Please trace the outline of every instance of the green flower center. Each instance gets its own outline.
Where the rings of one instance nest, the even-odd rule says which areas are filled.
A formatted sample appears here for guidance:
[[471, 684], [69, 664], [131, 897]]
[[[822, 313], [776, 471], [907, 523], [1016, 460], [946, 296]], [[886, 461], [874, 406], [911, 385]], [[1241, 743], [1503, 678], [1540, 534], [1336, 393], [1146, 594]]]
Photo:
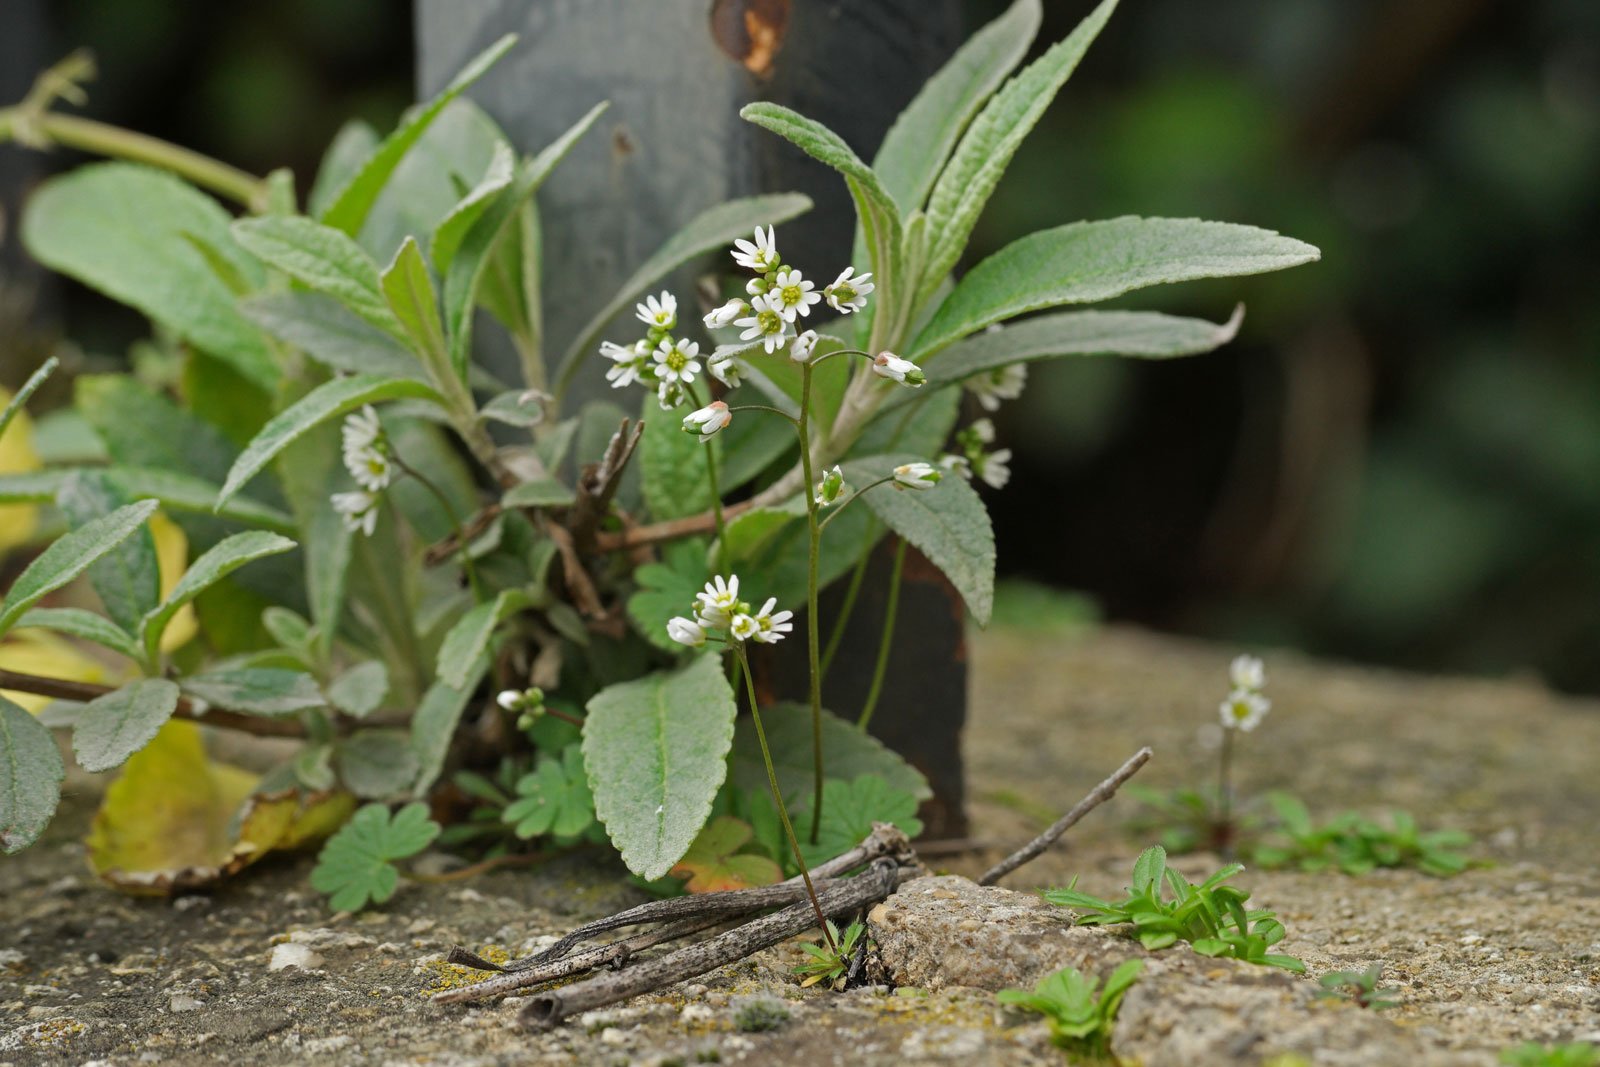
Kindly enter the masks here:
[[687, 362], [687, 358], [681, 350], [674, 349], [668, 356], [666, 360], [667, 367], [675, 372], [681, 371]]
[[757, 323], [763, 333], [778, 333], [782, 330], [783, 319], [776, 311], [764, 310], [757, 315]]
[[782, 289], [781, 296], [786, 306], [790, 306], [798, 304], [802, 300], [803, 294], [802, 289], [797, 285], [791, 285]]
[[837, 301], [841, 303], [851, 303], [857, 298], [857, 294], [854, 288], [850, 285], [846, 283], [842, 283], [834, 287], [834, 294]]

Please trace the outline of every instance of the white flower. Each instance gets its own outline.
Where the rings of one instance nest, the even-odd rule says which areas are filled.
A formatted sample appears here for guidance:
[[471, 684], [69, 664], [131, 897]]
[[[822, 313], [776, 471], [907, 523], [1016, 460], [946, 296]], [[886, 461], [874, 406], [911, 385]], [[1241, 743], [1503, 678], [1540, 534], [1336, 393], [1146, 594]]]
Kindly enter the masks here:
[[[776, 643], [794, 628], [791, 621], [793, 613], [788, 610], [773, 613], [777, 598], [769, 598], [753, 619], [757, 629], [749, 638], [760, 643]], [[736, 630], [730, 627], [730, 632], [744, 639]], [[742, 615], [738, 618], [750, 618]]]
[[699, 647], [705, 644], [706, 638], [705, 630], [700, 624], [693, 620], [681, 616], [672, 618], [667, 624], [667, 632], [671, 640], [689, 647]]
[[980, 418], [971, 423], [966, 432], [972, 440], [982, 444], [991, 444], [995, 439], [995, 429], [992, 420], [988, 418]]
[[729, 634], [738, 641], [746, 641], [757, 637], [761, 632], [760, 625], [755, 618], [745, 613], [739, 613], [732, 616], [729, 623]]
[[374, 492], [381, 492], [393, 481], [395, 466], [388, 454], [380, 423], [373, 407], [367, 406], [347, 417], [342, 428], [343, 462], [350, 474], [362, 488]]
[[748, 307], [743, 299], [734, 298], [705, 315], [703, 321], [707, 329], [717, 329], [725, 327], [744, 314]]
[[657, 385], [658, 404], [662, 411], [673, 411], [684, 404], [684, 394], [683, 387], [677, 382], [662, 380]]
[[663, 329], [672, 329], [676, 323], [677, 300], [669, 291], [664, 291], [657, 297], [648, 295], [644, 303], [636, 304], [636, 315], [640, 321], [651, 327]]
[[1240, 655], [1233, 660], [1230, 666], [1230, 679], [1234, 690], [1260, 691], [1265, 687], [1266, 677], [1263, 662], [1260, 658], [1248, 655]]
[[496, 703], [505, 711], [517, 711], [522, 710], [526, 703], [526, 698], [524, 692], [519, 690], [503, 690], [496, 696]]
[[897, 487], [921, 490], [931, 489], [942, 479], [942, 472], [932, 465], [924, 462], [916, 462], [895, 467], [893, 471], [893, 478]]
[[1244, 689], [1235, 689], [1219, 706], [1219, 714], [1223, 728], [1236, 729], [1247, 732], [1253, 730], [1270, 710], [1271, 701], [1259, 693]]
[[965, 380], [964, 388], [973, 393], [983, 410], [992, 412], [998, 410], [1002, 400], [1014, 400], [1020, 397], [1025, 387], [1028, 371], [1027, 364], [1018, 362], [986, 371]]
[[664, 382], [691, 384], [702, 365], [697, 359], [699, 348], [698, 342], [678, 340], [670, 341], [663, 339], [653, 354], [657, 377]]
[[371, 405], [366, 405], [358, 412], [352, 413], [346, 417], [342, 427], [342, 442], [344, 450], [349, 451], [372, 446], [382, 437], [382, 429], [377, 413]]
[[606, 340], [601, 344], [600, 353], [603, 357], [612, 360], [614, 365], [607, 370], [606, 376], [614, 388], [623, 388], [633, 383], [643, 381], [643, 374], [649, 351], [648, 342], [641, 341], [632, 346], [622, 346]]
[[361, 490], [334, 494], [331, 499], [333, 506], [341, 518], [346, 529], [369, 536], [374, 532], [378, 514], [378, 494], [367, 490]]
[[699, 622], [714, 627], [726, 625], [731, 615], [742, 607], [738, 597], [739, 579], [735, 574], [725, 579], [719, 575], [705, 584], [704, 591], [697, 595]]
[[768, 295], [770, 301], [775, 300], [779, 312], [792, 323], [797, 315], [808, 316], [812, 304], [821, 302], [821, 295], [813, 291], [815, 287], [813, 283], [805, 279], [798, 270], [788, 269], [778, 273]]
[[759, 274], [765, 274], [781, 266], [781, 258], [775, 244], [774, 228], [769, 225], [764, 232], [760, 226], [756, 228], [753, 242], [740, 239], [735, 241], [735, 249], [732, 253], [736, 263]]
[[800, 334], [790, 343], [789, 354], [790, 359], [796, 362], [808, 362], [812, 357], [819, 338], [815, 330], [807, 330]]
[[814, 501], [819, 506], [830, 506], [840, 499], [847, 488], [841, 468], [836, 464], [830, 469], [824, 472], [823, 476], [814, 488]]
[[745, 287], [747, 294], [753, 297], [763, 295], [770, 289], [770, 285], [764, 276], [759, 275], [748, 280]]
[[925, 375], [917, 365], [888, 351], [883, 351], [873, 360], [872, 367], [873, 372], [881, 377], [912, 387], [919, 387], [927, 381]]
[[731, 422], [731, 414], [726, 403], [719, 400], [688, 414], [681, 422], [685, 432], [699, 435], [700, 441], [707, 441]]
[[1009, 449], [999, 449], [993, 452], [982, 455], [975, 462], [976, 475], [993, 489], [1003, 489], [1010, 479], [1009, 463], [1013, 451]]
[[854, 271], [853, 266], [847, 268], [836, 278], [835, 282], [824, 289], [824, 296], [828, 304], [842, 315], [860, 310], [866, 306], [866, 296], [875, 290], [875, 285], [870, 280], [872, 276], [870, 272], [852, 278]]
[[937, 462], [938, 466], [946, 473], [959, 477], [966, 481], [971, 479], [971, 466], [969, 460], [964, 456], [947, 453], [940, 456]]
[[742, 383], [742, 367], [731, 353], [719, 353], [714, 351], [708, 359], [707, 369], [710, 375], [731, 389], [736, 388]]
[[750, 306], [752, 314], [736, 321], [736, 325], [744, 329], [739, 339], [746, 341], [762, 340], [767, 354], [775, 351], [783, 342], [789, 328], [789, 322], [780, 311], [778, 302], [769, 294], [754, 297]]

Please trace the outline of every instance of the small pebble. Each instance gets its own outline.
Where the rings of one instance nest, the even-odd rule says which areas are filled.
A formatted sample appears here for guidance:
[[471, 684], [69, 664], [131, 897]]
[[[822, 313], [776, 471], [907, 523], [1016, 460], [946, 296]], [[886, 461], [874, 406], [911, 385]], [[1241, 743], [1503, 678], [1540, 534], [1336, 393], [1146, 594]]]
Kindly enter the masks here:
[[306, 945], [291, 942], [273, 946], [268, 966], [270, 971], [279, 971], [289, 968], [308, 970], [314, 969], [322, 964], [322, 957]]

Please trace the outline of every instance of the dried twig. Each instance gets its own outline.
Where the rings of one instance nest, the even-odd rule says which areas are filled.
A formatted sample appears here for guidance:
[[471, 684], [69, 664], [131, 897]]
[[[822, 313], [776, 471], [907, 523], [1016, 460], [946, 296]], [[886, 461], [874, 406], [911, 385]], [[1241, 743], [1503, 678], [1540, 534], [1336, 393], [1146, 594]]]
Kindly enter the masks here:
[[[180, 697], [172, 717], [264, 737], [303, 738], [307, 736], [303, 727], [297, 720], [259, 716], [196, 703], [185, 697]], [[33, 675], [0, 668], [0, 690], [20, 691], [53, 698], [85, 703], [115, 691], [115, 687], [84, 682]]]
[[1139, 750], [1115, 772], [1097, 786], [1063, 817], [1040, 835], [987, 871], [979, 880], [980, 885], [992, 885], [1024, 864], [1036, 858], [1090, 811], [1112, 797], [1120, 786], [1135, 774], [1152, 756], [1152, 750], [1148, 746]]
[[[807, 900], [744, 924], [710, 939], [644, 962], [615, 974], [604, 975], [535, 996], [523, 1010], [518, 1020], [531, 1026], [550, 1027], [575, 1014], [602, 1007], [696, 976], [759, 951], [806, 930], [816, 923], [811, 903]], [[817, 895], [821, 909], [829, 916], [843, 915], [890, 895], [898, 884], [901, 872], [893, 859], [879, 858], [865, 874], [836, 881]]]
[[643, 421], [632, 425], [631, 420], [624, 418], [619, 429], [612, 437], [599, 463], [584, 470], [578, 481], [577, 490], [578, 498], [572, 510], [569, 527], [580, 555], [594, 551], [599, 524], [604, 518], [628, 463], [642, 439]]
[[[605, 552], [630, 549], [700, 533], [706, 533], [715, 529], [715, 516], [709, 512], [627, 529], [620, 532], [602, 532], [597, 535], [595, 543], [598, 550]], [[723, 506], [723, 521], [729, 520], [754, 506], [756, 501], [750, 500]]]
[[497, 502], [491, 502], [483, 507], [466, 522], [459, 535], [455, 531], [427, 548], [424, 554], [424, 565], [428, 567], [438, 566], [452, 559], [464, 545], [470, 544], [483, 534], [502, 513], [502, 506]]

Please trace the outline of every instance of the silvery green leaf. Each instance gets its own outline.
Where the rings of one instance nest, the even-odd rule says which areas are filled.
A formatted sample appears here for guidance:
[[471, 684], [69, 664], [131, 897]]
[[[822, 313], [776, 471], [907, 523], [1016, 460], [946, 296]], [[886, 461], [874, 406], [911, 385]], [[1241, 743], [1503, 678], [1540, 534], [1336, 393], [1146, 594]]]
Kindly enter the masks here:
[[157, 507], [156, 501], [141, 501], [90, 522], [59, 538], [34, 559], [12, 585], [0, 611], [0, 635], [9, 630], [25, 612], [46, 595], [76, 578], [95, 562], [138, 531]]
[[60, 786], [65, 770], [54, 739], [47, 728], [25, 709], [0, 695], [0, 849], [9, 854], [20, 851], [37, 838], [51, 818], [59, 801]]
[[73, 734], [73, 748], [76, 760], [86, 770], [95, 772], [108, 770], [121, 765], [135, 752], [151, 741], [176, 709], [180, 697], [179, 686], [170, 680], [146, 677], [88, 702], [76, 716]]

